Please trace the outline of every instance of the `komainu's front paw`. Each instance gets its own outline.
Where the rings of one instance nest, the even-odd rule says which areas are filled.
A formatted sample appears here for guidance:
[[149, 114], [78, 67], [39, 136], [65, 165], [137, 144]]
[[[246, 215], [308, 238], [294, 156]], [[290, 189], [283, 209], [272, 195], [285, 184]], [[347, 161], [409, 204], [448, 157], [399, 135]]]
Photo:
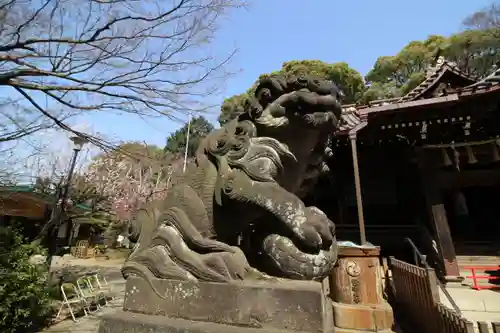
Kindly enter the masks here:
[[305, 229], [309, 230], [313, 229], [318, 236], [319, 240], [318, 245], [317, 243], [316, 248], [321, 249], [327, 249], [331, 246], [335, 239], [335, 226], [331, 220], [320, 210], [316, 207], [312, 206], [306, 208], [306, 216]]
[[323, 240], [320, 234], [313, 225], [306, 222], [305, 220], [299, 227], [296, 233], [299, 237], [305, 244], [308, 247], [315, 250], [319, 250], [322, 248], [322, 244]]

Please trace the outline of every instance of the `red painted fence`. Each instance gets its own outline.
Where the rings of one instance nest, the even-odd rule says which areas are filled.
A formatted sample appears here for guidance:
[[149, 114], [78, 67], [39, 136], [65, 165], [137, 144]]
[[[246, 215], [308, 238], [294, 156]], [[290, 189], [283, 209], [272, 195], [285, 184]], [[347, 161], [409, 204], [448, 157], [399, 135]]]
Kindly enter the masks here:
[[[500, 289], [500, 285], [484, 285], [480, 284], [480, 280], [487, 280], [488, 282], [492, 280], [496, 280], [500, 279], [500, 265], [492, 265], [488, 266], [465, 266], [461, 268], [471, 270], [471, 275], [465, 277], [473, 280], [472, 288], [476, 290], [487, 289]], [[496, 272], [498, 272], [498, 276], [492, 275], [478, 275], [477, 270]]]

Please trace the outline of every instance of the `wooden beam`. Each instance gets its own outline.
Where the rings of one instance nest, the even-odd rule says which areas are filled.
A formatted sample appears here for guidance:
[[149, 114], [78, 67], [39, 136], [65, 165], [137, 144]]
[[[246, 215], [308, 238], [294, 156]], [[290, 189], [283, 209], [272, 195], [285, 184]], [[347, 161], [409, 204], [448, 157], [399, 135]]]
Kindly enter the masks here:
[[411, 109], [433, 107], [441, 107], [442, 105], [455, 103], [465, 98], [476, 97], [481, 98], [485, 95], [497, 92], [500, 90], [500, 86], [496, 86], [490, 89], [480, 89], [468, 91], [463, 91], [445, 96], [413, 101], [396, 103], [391, 103], [386, 105], [376, 106], [360, 109], [359, 112], [362, 116], [384, 112], [405, 112]]
[[460, 275], [455, 249], [448, 222], [443, 198], [438, 183], [436, 171], [436, 167], [429, 159], [423, 150], [419, 150], [418, 159], [421, 176], [421, 186], [428, 211], [428, 215], [432, 226], [435, 239], [442, 261], [443, 268], [447, 277], [455, 278]]
[[405, 111], [408, 109], [422, 107], [430, 106], [434, 106], [456, 102], [460, 99], [456, 93], [452, 95], [422, 100], [398, 103], [394, 103], [380, 106], [376, 106], [363, 109], [360, 110], [360, 114], [372, 114], [380, 112], [397, 111]]
[[455, 171], [443, 171], [438, 173], [437, 178], [440, 189], [456, 188], [460, 188], [472, 186], [494, 186], [500, 184], [500, 169], [491, 169], [489, 170], [477, 170]]

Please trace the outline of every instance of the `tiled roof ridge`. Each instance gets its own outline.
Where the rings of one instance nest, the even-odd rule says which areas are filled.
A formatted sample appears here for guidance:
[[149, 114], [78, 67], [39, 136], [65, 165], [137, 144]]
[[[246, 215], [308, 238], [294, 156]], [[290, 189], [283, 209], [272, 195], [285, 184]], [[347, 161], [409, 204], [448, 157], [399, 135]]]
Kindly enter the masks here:
[[344, 132], [355, 127], [357, 125], [362, 121], [359, 115], [357, 108], [352, 104], [348, 105], [343, 105], [342, 110], [340, 122], [340, 126], [338, 130], [340, 132]]
[[463, 91], [466, 91], [484, 88], [489, 88], [500, 84], [500, 68], [497, 68], [489, 75], [485, 77], [479, 81], [462, 89], [459, 90]]
[[434, 66], [430, 66], [426, 73], [426, 79], [404, 96], [399, 99], [398, 102], [410, 101], [416, 99], [426, 92], [438, 82], [441, 77], [448, 71], [452, 72], [457, 75], [461, 76], [475, 82], [476, 79], [459, 69], [456, 63], [447, 60], [441, 55], [436, 61]]
[[430, 77], [445, 66], [446, 65], [448, 61], [442, 56], [439, 56], [433, 65], [429, 65], [426, 71], [426, 78], [428, 78]]

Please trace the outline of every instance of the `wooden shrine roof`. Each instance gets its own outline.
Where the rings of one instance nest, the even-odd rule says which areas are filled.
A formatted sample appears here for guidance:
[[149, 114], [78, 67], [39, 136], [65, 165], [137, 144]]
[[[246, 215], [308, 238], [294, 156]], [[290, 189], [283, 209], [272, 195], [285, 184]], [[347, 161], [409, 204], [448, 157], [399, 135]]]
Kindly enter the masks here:
[[478, 80], [461, 71], [455, 63], [447, 61], [443, 57], [439, 57], [435, 65], [427, 70], [426, 77], [421, 83], [407, 94], [399, 99], [398, 102], [412, 101], [425, 98], [428, 93], [433, 97], [438, 97], [455, 90], [468, 86], [477, 82]]
[[483, 79], [462, 89], [462, 91], [482, 91], [487, 90], [490, 88], [500, 85], [500, 69], [496, 69], [496, 70], [492, 72], [493, 73]]
[[344, 125], [337, 134], [344, 135], [348, 132], [345, 128], [351, 128], [362, 122], [368, 122], [371, 118], [380, 116], [387, 112], [391, 113], [396, 112], [407, 112], [418, 109], [440, 106], [464, 101], [476, 97], [480, 98], [493, 93], [500, 93], [500, 69], [494, 70], [492, 74], [480, 80], [476, 80], [459, 70], [455, 64], [439, 58], [436, 64], [428, 70], [426, 79], [414, 89], [404, 96], [399, 98], [395, 98], [372, 101], [366, 105], [360, 105], [352, 104], [343, 106], [343, 112], [342, 117]]

